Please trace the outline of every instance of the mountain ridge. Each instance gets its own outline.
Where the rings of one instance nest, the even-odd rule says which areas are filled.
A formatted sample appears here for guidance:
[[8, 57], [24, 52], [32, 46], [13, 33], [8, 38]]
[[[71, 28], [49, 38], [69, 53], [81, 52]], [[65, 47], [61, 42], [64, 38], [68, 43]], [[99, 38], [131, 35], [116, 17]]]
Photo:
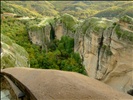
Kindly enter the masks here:
[[[81, 19], [93, 16], [106, 17], [120, 17], [126, 14], [132, 17], [133, 17], [132, 13], [132, 9], [133, 3], [132, 1], [125, 2], [127, 1], [118, 2], [114, 1], [106, 1], [102, 2], [96, 1], [39, 1], [35, 2], [31, 1], [13, 1], [15, 2], [7, 1], [2, 1], [2, 13], [7, 12], [16, 13], [17, 10], [17, 14], [21, 14], [19, 15], [23, 16], [27, 15], [24, 10], [28, 9], [27, 10], [28, 13], [29, 11], [29, 15], [27, 16], [40, 16], [38, 17], [45, 16], [56, 16], [60, 15], [64, 13], [67, 13], [72, 15], [76, 17]], [[10, 10], [8, 7], [8, 5], [11, 8]], [[105, 15], [107, 16], [103, 16], [103, 14]], [[113, 15], [110, 14], [112, 13]], [[123, 13], [122, 15], [120, 14]], [[119, 15], [116, 15], [117, 14]]]

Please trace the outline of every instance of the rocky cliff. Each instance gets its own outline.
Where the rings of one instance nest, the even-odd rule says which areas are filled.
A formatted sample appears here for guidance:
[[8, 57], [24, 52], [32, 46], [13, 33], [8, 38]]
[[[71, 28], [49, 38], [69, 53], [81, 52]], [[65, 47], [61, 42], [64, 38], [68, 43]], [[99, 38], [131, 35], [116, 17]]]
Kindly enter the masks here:
[[4, 69], [2, 68], [15, 67], [30, 67], [28, 57], [29, 55], [28, 54], [24, 48], [18, 45], [12, 40], [8, 37], [2, 34], [1, 35], [1, 68]]
[[[97, 79], [104, 82], [109, 85], [121, 91], [126, 92], [133, 88], [133, 63], [133, 31], [129, 26], [133, 27], [132, 26], [132, 21], [129, 22], [125, 20], [127, 19], [131, 19], [128, 17], [124, 17], [119, 20], [119, 21], [114, 23], [114, 22], [103, 19], [98, 19], [96, 18], [92, 19], [92, 18], [87, 20], [83, 23], [81, 28], [78, 30], [76, 35], [75, 36], [75, 51], [78, 51], [81, 55], [83, 60], [83, 64], [84, 64], [89, 76]], [[84, 32], [82, 31], [83, 27], [86, 27], [86, 31]]]
[[[38, 44], [39, 43], [34, 40], [40, 41], [40, 45], [46, 45], [46, 42], [42, 42], [45, 40], [50, 40], [51, 31], [52, 29], [57, 39], [59, 39], [63, 35], [68, 35], [74, 38], [75, 44], [74, 50], [80, 54], [82, 58], [83, 63], [89, 76], [97, 79], [121, 91], [126, 92], [132, 89], [133, 89], [133, 63], [132, 65], [133, 59], [133, 18], [126, 16], [122, 17], [118, 20], [110, 20], [102, 18], [98, 18], [94, 17], [86, 19], [82, 21], [80, 21], [76, 20], [73, 16], [66, 14], [65, 14], [61, 16], [61, 17], [53, 19], [54, 21], [51, 25], [48, 24], [43, 27], [46, 31], [40, 32], [42, 29], [38, 31], [29, 31], [29, 35], [31, 39], [31, 40], [34, 44]], [[42, 33], [45, 33], [44, 37], [40, 35], [42, 35]], [[30, 34], [34, 34], [34, 36], [30, 35]], [[46, 34], [47, 32], [47, 36], [45, 36]]]

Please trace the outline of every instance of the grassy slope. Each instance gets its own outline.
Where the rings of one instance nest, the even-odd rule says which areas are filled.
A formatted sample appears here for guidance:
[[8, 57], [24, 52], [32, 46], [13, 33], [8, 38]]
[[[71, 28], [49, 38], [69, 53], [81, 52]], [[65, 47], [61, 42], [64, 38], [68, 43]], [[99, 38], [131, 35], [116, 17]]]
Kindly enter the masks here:
[[9, 1], [2, 1], [1, 8], [3, 9], [0, 11], [5, 12], [9, 12], [17, 14], [24, 16], [37, 16], [41, 17], [42, 15], [45, 16], [56, 16], [58, 13], [59, 12], [53, 9], [55, 9], [53, 5], [50, 3], [46, 1], [45, 2], [43, 1], [37, 1], [39, 2], [33, 1], [13, 1], [15, 2]]
[[132, 11], [133, 7], [133, 2], [120, 2], [116, 3], [115, 1], [115, 5], [103, 10], [96, 14], [94, 15], [97, 17], [120, 17], [124, 15], [128, 15], [132, 17], [133, 17], [133, 9]]
[[97, 1], [81, 1], [83, 2], [79, 1], [80, 2], [76, 1], [53, 1], [51, 2], [56, 8], [56, 9], [60, 11], [60, 13], [68, 13], [75, 16], [76, 17], [78, 16], [80, 18], [84, 18], [92, 16], [96, 16], [101, 17], [105, 15], [105, 17], [114, 17], [121, 16], [127, 14], [130, 16], [133, 16], [132, 13], [131, 8], [132, 10], [133, 2], [129, 1], [130, 2], [125, 1], [127, 2], [122, 1], [124, 2], [108, 1], [101, 1], [103, 2]]
[[36, 16], [40, 17], [43, 16], [35, 11], [27, 9], [29, 8], [23, 7], [22, 6], [12, 3], [14, 2], [8, 1], [2, 1], [1, 4], [1, 13], [6, 13], [4, 12], [12, 13], [23, 16], [27, 16], [31, 17], [32, 16]]
[[124, 1], [120, 2], [116, 1], [101, 1], [103, 2], [97, 1], [48, 1], [13, 1], [15, 2], [7, 1], [2, 1], [2, 12], [10, 12], [19, 14], [24, 16], [42, 16], [40, 15], [47, 16], [57, 16], [58, 14], [63, 15], [61, 14], [66, 13], [76, 16], [74, 17], [82, 18], [86, 18], [91, 16], [106, 17], [118, 17], [126, 14], [130, 16], [133, 16], [132, 11], [133, 6], [133, 2], [131, 1]]

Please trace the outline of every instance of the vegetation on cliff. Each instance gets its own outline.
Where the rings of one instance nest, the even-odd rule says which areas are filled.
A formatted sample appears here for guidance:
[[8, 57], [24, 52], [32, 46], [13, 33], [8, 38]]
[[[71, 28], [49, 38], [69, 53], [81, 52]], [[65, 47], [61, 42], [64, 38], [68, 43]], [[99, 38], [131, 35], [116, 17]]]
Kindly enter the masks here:
[[[74, 52], [74, 40], [69, 37], [62, 37], [61, 40], [57, 40], [55, 37], [55, 35], [52, 35], [52, 39], [50, 43], [48, 45], [48, 51], [42, 51], [41, 47], [33, 44], [30, 41], [30, 39], [28, 35], [28, 30], [36, 30], [34, 31], [40, 30], [47, 25], [50, 24], [52, 28], [57, 20], [58, 20], [62, 21], [67, 29], [72, 31], [73, 32], [77, 31], [80, 29], [83, 34], [86, 34], [87, 30], [91, 32], [92, 31], [98, 34], [99, 34], [100, 30], [104, 30], [109, 26], [114, 24], [110, 21], [102, 18], [97, 18], [95, 17], [89, 18], [82, 22], [79, 22], [77, 19], [72, 16], [68, 14], [65, 14], [60, 17], [56, 19], [57, 18], [44, 18], [46, 19], [37, 18], [25, 20], [21, 19], [21, 20], [10, 17], [3, 19], [1, 24], [2, 28], [1, 32], [5, 35], [10, 37], [12, 39], [18, 44], [22, 46], [26, 49], [29, 54], [30, 62], [31, 67], [40, 68], [49, 68], [62, 70], [75, 71], [84, 74], [86, 74], [85, 70], [82, 64], [81, 58], [80, 58], [79, 54], [75, 53]], [[116, 33], [119, 39], [120, 38], [125, 39], [131, 41], [133, 40], [132, 34], [133, 33], [128, 30], [123, 29], [118, 23], [118, 25], [115, 27]], [[132, 18], [127, 16], [125, 16], [120, 19], [120, 23], [121, 21], [129, 24], [131, 28], [132, 21]], [[111, 51], [106, 48], [106, 52], [110, 55], [111, 55]], [[53, 34], [54, 30], [54, 28], [52, 33], [52, 31], [48, 34]]]
[[121, 17], [118, 24], [116, 24], [115, 31], [119, 39], [121, 39], [125, 40], [129, 42], [132, 42], [133, 40], [133, 30], [132, 32], [133, 28], [133, 18], [128, 16], [125, 16]]
[[92, 31], [97, 34], [100, 34], [98, 33], [102, 30], [106, 30], [105, 29], [112, 24], [112, 21], [110, 21], [106, 19], [94, 17], [90, 17], [92, 18], [88, 18], [86, 19], [78, 25], [77, 31], [81, 30], [82, 34], [86, 34], [88, 32], [92, 32]]
[[[84, 66], [83, 67], [81, 59], [78, 53], [74, 53], [74, 40], [71, 38], [66, 36], [61, 38], [61, 40], [59, 40], [53, 39], [48, 45], [48, 52], [44, 51], [40, 48], [40, 46], [35, 45], [30, 42], [29, 37], [27, 31], [27, 26], [25, 25], [30, 25], [31, 23], [36, 22], [36, 26], [40, 20], [39, 21], [35, 20], [19, 20], [12, 18], [5, 18], [2, 22], [2, 34], [9, 36], [12, 39], [18, 44], [24, 47], [28, 53], [29, 54], [30, 64], [31, 67], [36, 68], [54, 69], [70, 71], [78, 72], [84, 74], [86, 74]], [[13, 66], [12, 64], [8, 64], [9, 66]], [[8, 39], [5, 39], [5, 41], [8, 41]], [[15, 62], [13, 61], [7, 61], [10, 62]], [[52, 22], [50, 21], [48, 20], [48, 22]], [[9, 42], [7, 43], [11, 43], [13, 42]], [[19, 51], [21, 51], [20, 49]]]
[[63, 14], [61, 17], [61, 21], [65, 24], [65, 26], [67, 29], [73, 31], [71, 32], [75, 32], [76, 28], [77, 28], [78, 20], [74, 17], [71, 15], [67, 14]]
[[[86, 74], [84, 66], [83, 67], [81, 59], [78, 53], [74, 53], [74, 39], [71, 38], [67, 36], [63, 36], [60, 40], [55, 39], [49, 43], [48, 47], [48, 51], [46, 54], [44, 50], [41, 54], [41, 55], [37, 56], [39, 57], [37, 58], [36, 59], [38, 63], [38, 66], [39, 68], [54, 69], [69, 71], [80, 72], [78, 73]], [[35, 67], [34, 66], [34, 60], [32, 64], [31, 62], [31, 66]]]
[[27, 52], [24, 48], [19, 45], [14, 42], [16, 41], [14, 41], [7, 36], [6, 36], [2, 34], [1, 35], [1, 44], [2, 48], [1, 53], [1, 68], [16, 67], [29, 67], [29, 56]]
[[[108, 20], [104, 18], [91, 17], [84, 20], [76, 20], [79, 18], [84, 18], [96, 15], [97, 16], [102, 17], [100, 16], [107, 17], [115, 17], [113, 16], [119, 17], [130, 10], [131, 6], [130, 3], [120, 2], [122, 3], [111, 2], [111, 4], [103, 3], [102, 4], [106, 9], [104, 10], [103, 8], [99, 7], [98, 2], [94, 6], [94, 2], [76, 2], [78, 1], [73, 2], [74, 6], [72, 6], [70, 2], [66, 1], [67, 5], [70, 4], [70, 6], [68, 7], [64, 6], [66, 5], [61, 5], [57, 7], [56, 1], [50, 2], [43, 2], [47, 4], [43, 9], [43, 6], [41, 1], [36, 5], [34, 2], [32, 5], [30, 0], [27, 4], [27, 2], [21, 2], [23, 1], [17, 2], [17, 1], [13, 3], [14, 2], [3, 1], [2, 4], [2, 12], [0, 13], [3, 13], [1, 23], [1, 33], [7, 36], [13, 40], [14, 42], [23, 47], [24, 47], [29, 54], [30, 62], [31, 67], [38, 68], [57, 69], [62, 70], [75, 71], [84, 74], [86, 74], [85, 70], [82, 64], [81, 58], [80, 58], [79, 54], [75, 53], [74, 52], [74, 40], [71, 38], [67, 36], [63, 36], [60, 41], [55, 38], [55, 32], [54, 26], [56, 26], [56, 24], [60, 24], [64, 26], [62, 27], [66, 29], [62, 31], [70, 31], [73, 33], [82, 32], [80, 33], [85, 34], [91, 32], [93, 32], [97, 34], [95, 35], [99, 35], [101, 31], [105, 30], [109, 27], [107, 26], [113, 25], [113, 21]], [[133, 29], [132, 24], [133, 23], [132, 18], [128, 16], [125, 16], [120, 18], [120, 22], [117, 22], [119, 23], [116, 23], [115, 31], [118, 38], [125, 40], [133, 41], [132, 31], [131, 30]], [[48, 47], [48, 51], [42, 50], [42, 47], [36, 45], [31, 43], [30, 37], [28, 35], [28, 31], [33, 30], [37, 32], [35, 33], [41, 34], [38, 32], [42, 32], [42, 31], [48, 24], [51, 28], [50, 35], [50, 43], [49, 41], [47, 45]], [[17, 14], [23, 16], [29, 16], [28, 19], [19, 18], [15, 18], [12, 16], [5, 16], [4, 14], [5, 12], [9, 12], [15, 14]], [[129, 25], [125, 28], [118, 24], [122, 22], [127, 23]], [[112, 55], [112, 52], [106, 46], [105, 50], [108, 55]], [[74, 15], [78, 14], [82, 16], [83, 17], [77, 17], [76, 15], [76, 19], [74, 16], [70, 15], [73, 11], [76, 11]], [[126, 11], [119, 14], [120, 16], [116, 16], [116, 13], [121, 12], [122, 10]], [[62, 14], [62, 12], [69, 12], [69, 15], [68, 13]], [[130, 6], [126, 10], [127, 5]], [[50, 12], [46, 11], [50, 8]], [[31, 9], [35, 9], [33, 11], [29, 10]], [[90, 8], [88, 8], [88, 5], [90, 5]], [[108, 4], [109, 8], [106, 7]], [[53, 16], [58, 16], [59, 17], [55, 17]], [[51, 17], [46, 17], [46, 16], [50, 16]], [[87, 9], [86, 11], [85, 13], [85, 9]], [[59, 13], [58, 11], [60, 11], [60, 15]], [[5, 46], [6, 49], [6, 45], [2, 45]], [[92, 10], [90, 9], [95, 8]], [[107, 14], [110, 13], [110, 15]], [[41, 16], [43, 15], [44, 17]]]

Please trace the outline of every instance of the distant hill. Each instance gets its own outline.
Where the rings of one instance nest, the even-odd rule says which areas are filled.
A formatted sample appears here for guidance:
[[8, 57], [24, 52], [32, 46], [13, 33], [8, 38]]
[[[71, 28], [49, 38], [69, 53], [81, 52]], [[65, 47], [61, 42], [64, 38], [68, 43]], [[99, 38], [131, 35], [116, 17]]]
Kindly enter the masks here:
[[21, 5], [23, 7], [25, 7], [29, 9], [30, 10], [32, 10], [39, 13], [40, 14], [44, 16], [53, 16], [58, 14], [58, 11], [56, 11], [54, 5], [51, 3], [47, 1], [17, 1], [13, 3], [16, 3], [14, 4]]
[[45, 1], [13, 1], [15, 2], [9, 1], [2, 1], [1, 8], [1, 13], [8, 12], [13, 13], [24, 16], [40, 16], [38, 17], [45, 16], [54, 16], [58, 14], [58, 11], [54, 10], [55, 9], [53, 5], [49, 2]]
[[1, 8], [1, 13], [6, 12], [15, 13], [24, 16], [54, 16], [61, 15], [64, 13], [68, 13], [76, 17], [81, 19], [93, 16], [102, 17], [119, 17], [123, 15], [128, 15], [132, 17], [133, 17], [133, 1], [120, 1], [122, 2], [114, 1], [12, 1], [2, 1]]
[[125, 3], [121, 3], [114, 6], [108, 8], [99, 12], [100, 13], [98, 13], [93, 16], [100, 17], [120, 17], [124, 15], [132, 16], [133, 18], [133, 2], [127, 2]]
[[13, 3], [15, 2], [9, 1], [2, 1], [1, 4], [1, 13], [12, 13], [23, 16], [42, 16], [42, 15], [33, 10], [31, 10], [26, 7], [22, 7], [21, 5], [17, 4]]
[[123, 15], [127, 15], [126, 14], [130, 16], [133, 16], [133, 11], [131, 10], [133, 7], [133, 2], [131, 1], [120, 1], [122, 2], [114, 1], [51, 1], [51, 2], [60, 13], [68, 13], [76, 17], [78, 16], [80, 18], [85, 18], [93, 16], [104, 17], [119, 17]]

